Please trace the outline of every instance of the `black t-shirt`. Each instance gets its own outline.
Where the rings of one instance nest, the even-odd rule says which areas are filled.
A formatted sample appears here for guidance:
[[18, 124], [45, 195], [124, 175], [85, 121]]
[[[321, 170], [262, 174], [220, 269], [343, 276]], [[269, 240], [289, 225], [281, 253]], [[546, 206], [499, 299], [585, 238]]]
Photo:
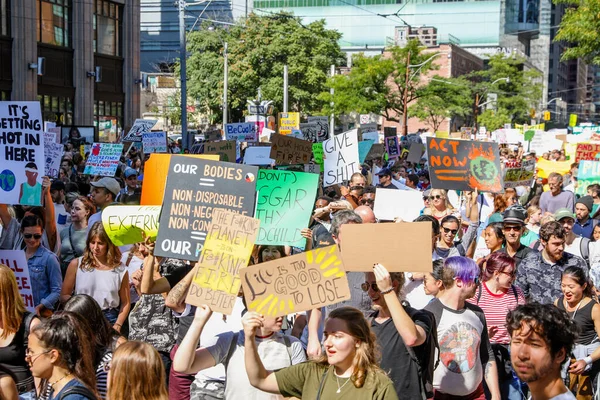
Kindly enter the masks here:
[[[196, 307], [192, 306], [190, 313], [186, 316], [179, 318], [179, 324], [176, 343], [178, 345], [180, 344], [192, 323], [194, 318]], [[186, 266], [179, 267], [173, 270], [169, 275], [165, 277], [169, 283], [171, 290], [178, 283], [192, 270], [192, 266], [188, 265], [184, 265]]]
[[[414, 399], [418, 399], [422, 398], [420, 388], [419, 364], [411, 356], [406, 347], [391, 318], [380, 324], [375, 319], [378, 313], [376, 312], [371, 315], [371, 327], [376, 336], [381, 351], [382, 357], [380, 367], [386, 372], [393, 383], [399, 398]], [[413, 347], [414, 353], [419, 360], [424, 369], [429, 359], [427, 340], [431, 340], [432, 323], [433, 315], [427, 311], [417, 310], [409, 306], [404, 306], [405, 311], [417, 325], [423, 328], [428, 338], [422, 345]]]
[[[517, 251], [513, 257], [515, 260], [516, 267], [518, 267], [521, 262], [525, 257], [528, 254], [536, 250], [534, 250], [522, 244], [521, 243]], [[508, 254], [507, 248], [505, 247], [504, 247], [497, 251], [507, 254]]]

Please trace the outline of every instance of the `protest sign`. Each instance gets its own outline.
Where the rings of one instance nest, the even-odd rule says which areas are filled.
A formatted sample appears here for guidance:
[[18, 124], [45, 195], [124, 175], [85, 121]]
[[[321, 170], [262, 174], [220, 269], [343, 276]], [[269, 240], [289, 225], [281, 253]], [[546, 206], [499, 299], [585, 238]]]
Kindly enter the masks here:
[[225, 125], [225, 135], [227, 140], [234, 140], [240, 142], [257, 141], [257, 137], [256, 126], [254, 123], [245, 122], [243, 123], [229, 123]]
[[102, 214], [102, 224], [108, 236], [115, 245], [120, 246], [142, 242], [147, 238], [155, 238], [158, 232], [161, 207], [157, 206], [117, 205], [112, 206], [112, 205], [103, 209]]
[[580, 161], [578, 169], [576, 194], [583, 196], [587, 194], [587, 186], [600, 183], [600, 161], [595, 161], [584, 160]]
[[397, 128], [395, 127], [384, 127], [384, 138], [389, 137], [396, 137], [397, 135]]
[[123, 144], [99, 143], [94, 143], [92, 146], [91, 152], [85, 165], [84, 174], [91, 175], [110, 176], [110, 177], [114, 176], [119, 163], [123, 148]]
[[142, 132], [142, 142], [143, 146], [144, 154], [161, 153], [167, 153], [167, 136], [166, 132]]
[[374, 141], [374, 144], [378, 144], [380, 143], [379, 136], [380, 135], [379, 132], [375, 131], [372, 131], [368, 132], [363, 132], [362, 137], [363, 137], [363, 141], [370, 140]]
[[195, 157], [171, 156], [167, 179], [164, 192], [163, 207], [160, 218], [160, 224], [155, 251], [155, 255], [196, 261], [199, 257], [214, 209], [219, 208], [253, 217], [256, 183], [258, 167], [200, 159]]
[[360, 167], [358, 149], [358, 131], [355, 129], [334, 136], [330, 139], [323, 142], [324, 158], [324, 187], [326, 187], [341, 183], [344, 181], [349, 180], [352, 174], [360, 171]]
[[537, 170], [537, 176], [540, 178], [547, 178], [551, 172], [556, 172], [563, 175], [569, 172], [572, 161], [552, 161], [546, 160], [540, 157], [537, 162], [536, 168]]
[[299, 139], [289, 136], [278, 134], [273, 134], [271, 137], [271, 147], [270, 158], [275, 159], [277, 165], [298, 164], [305, 164], [311, 161], [312, 155], [312, 143], [306, 140]]
[[72, 143], [75, 148], [79, 147], [80, 145], [87, 144], [92, 144], [95, 140], [95, 126], [61, 126], [61, 143], [63, 144]]
[[294, 129], [300, 129], [300, 114], [297, 112], [289, 112], [285, 113], [278, 113], [278, 128], [279, 134], [283, 135], [287, 135], [291, 134]]
[[504, 184], [502, 180], [498, 144], [493, 142], [483, 142], [433, 138], [429, 137], [427, 141], [427, 149], [430, 179], [432, 188], [462, 190], [471, 191], [475, 189], [495, 193], [503, 191]]
[[541, 155], [542, 153], [551, 151], [555, 149], [561, 150], [563, 143], [560, 139], [557, 139], [552, 135], [540, 130], [536, 130], [532, 139], [529, 144], [529, 151], [534, 152], [538, 155]]
[[535, 171], [535, 160], [531, 160], [527, 161], [509, 161], [505, 163], [504, 174], [504, 188], [515, 188], [519, 186], [530, 186], [533, 182]]
[[204, 143], [204, 154], [215, 154], [220, 157], [220, 161], [231, 162], [236, 162], [236, 150], [237, 142], [234, 140], [226, 140], [228, 141], [208, 142]]
[[60, 143], [61, 126], [57, 126], [55, 122], [44, 121], [44, 132], [54, 134], [53, 139], [55, 143]]
[[46, 146], [49, 144], [56, 143], [57, 137], [56, 139], [57, 134], [53, 132], [44, 131], [43, 134], [44, 142], [44, 146]]
[[245, 299], [249, 311], [255, 311], [271, 318], [313, 309], [341, 302], [350, 299], [350, 291], [346, 274], [337, 246], [330, 246], [314, 250], [241, 269], [240, 274]]
[[[576, 114], [570, 114], [569, 119], [569, 126], [571, 127], [575, 127], [577, 125], [577, 121], [578, 115]], [[575, 129], [574, 132], [575, 134]]]
[[240, 273], [248, 264], [252, 251], [260, 222], [256, 219], [233, 212], [215, 208], [212, 214], [212, 218], [207, 230], [206, 239], [185, 302], [196, 306], [208, 305], [212, 311], [231, 315], [240, 287]]
[[204, 140], [208, 141], [212, 141], [223, 140], [223, 133], [221, 130], [217, 129], [212, 129], [214, 130], [206, 131], [204, 133]]
[[366, 160], [370, 160], [379, 159], [385, 155], [385, 146], [384, 144], [380, 144], [374, 143], [376, 144], [373, 144], [366, 158]]
[[320, 166], [322, 170], [324, 166], [324, 157], [323, 144], [321, 143], [314, 143], [312, 147], [313, 156], [314, 162]]
[[60, 165], [64, 150], [64, 145], [53, 142], [51, 142], [46, 144], [44, 149], [45, 155], [45, 175], [52, 178], [59, 178], [59, 173]]
[[579, 162], [583, 160], [590, 160], [592, 161], [596, 159], [596, 155], [600, 152], [600, 143], [578, 143], [577, 145], [575, 157], [575, 162]]
[[320, 127], [315, 123], [300, 123], [300, 129], [303, 135], [304, 140], [310, 141], [310, 142], [314, 143], [318, 142], [318, 135]]
[[301, 248], [305, 248], [306, 240], [299, 234], [303, 228], [307, 228], [314, 204], [318, 187], [319, 175], [301, 172], [261, 169], [258, 174], [257, 186], [258, 196], [255, 217], [261, 221], [259, 233], [255, 244], [288, 245]]
[[423, 197], [423, 193], [419, 191], [376, 188], [376, 192], [374, 208], [374, 213], [377, 219], [381, 220], [392, 221], [398, 218], [408, 222], [412, 221], [420, 215], [420, 211], [424, 208]]
[[[171, 154], [151, 154], [149, 159], [145, 162], [144, 169], [144, 183], [142, 188], [141, 205], [162, 205], [163, 203], [164, 191], [170, 164]], [[199, 155], [181, 155], [187, 157], [219, 161], [219, 155], [210, 155], [203, 154]]]
[[0, 250], [0, 263], [9, 267], [14, 273], [17, 283], [18, 289], [26, 308], [30, 312], [35, 312], [35, 309], [31, 283], [27, 261], [24, 250]]
[[317, 138], [315, 142], [322, 142], [329, 138], [329, 120], [327, 116], [308, 116], [308, 123], [314, 124], [318, 125]]
[[39, 102], [21, 102], [1, 101], [0, 106], [0, 203], [5, 204], [40, 205], [42, 196], [42, 180], [45, 166], [43, 124]]
[[359, 162], [362, 164], [365, 160], [370, 150], [374, 143], [374, 141], [370, 140], [364, 140], [366, 141], [361, 141], [358, 143], [359, 147]]
[[418, 163], [420, 162], [422, 157], [425, 150], [425, 148], [423, 144], [419, 143], [412, 143], [409, 150], [409, 153], [406, 160], [409, 162], [414, 163]]
[[316, 174], [320, 174], [321, 170], [320, 166], [317, 164], [305, 164], [304, 167], [304, 172]]
[[142, 134], [145, 132], [150, 132], [152, 128], [157, 122], [157, 120], [145, 119], [136, 119], [133, 125], [127, 134], [122, 141], [138, 142], [142, 142]]
[[424, 246], [425, 242], [430, 244], [432, 239], [431, 222], [404, 222], [402, 223], [374, 224], [342, 224], [340, 237], [342, 237], [341, 247], [342, 257], [346, 271], [358, 271], [371, 272], [374, 264], [379, 263], [385, 266], [389, 272], [431, 272], [432, 268], [431, 257], [431, 246]]
[[389, 136], [384, 138], [386, 149], [387, 155], [388, 153], [389, 158], [398, 158], [400, 155], [400, 150], [398, 138], [397, 136]]
[[271, 146], [257, 146], [255, 147], [249, 147], [245, 149], [244, 158], [244, 164], [253, 165], [275, 165], [275, 159], [270, 158], [271, 150]]
[[271, 135], [275, 134], [275, 131], [264, 127], [259, 136], [259, 142], [270, 142]]

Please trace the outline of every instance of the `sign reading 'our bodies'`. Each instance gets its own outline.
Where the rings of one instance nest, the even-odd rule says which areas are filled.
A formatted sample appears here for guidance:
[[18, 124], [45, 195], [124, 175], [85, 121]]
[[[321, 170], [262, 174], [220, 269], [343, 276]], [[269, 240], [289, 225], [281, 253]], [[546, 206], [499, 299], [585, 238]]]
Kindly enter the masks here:
[[355, 129], [334, 136], [330, 139], [323, 142], [324, 160], [324, 187], [326, 187], [341, 183], [344, 181], [349, 180], [353, 173], [360, 171], [358, 136], [358, 131]]
[[254, 203], [258, 168], [253, 166], [211, 161], [192, 157], [172, 156], [166, 183], [155, 255], [197, 261], [202, 249], [214, 209], [219, 208], [252, 217], [254, 213]]
[[43, 124], [39, 102], [0, 102], [0, 202], [6, 204], [41, 205], [42, 189], [41, 183], [45, 170]]
[[315, 174], [290, 171], [270, 170], [259, 170], [257, 185], [258, 196], [256, 216], [261, 222], [259, 233], [256, 244], [287, 245], [304, 248], [306, 241], [300, 234], [301, 229], [307, 227], [312, 210], [319, 182], [319, 175]]

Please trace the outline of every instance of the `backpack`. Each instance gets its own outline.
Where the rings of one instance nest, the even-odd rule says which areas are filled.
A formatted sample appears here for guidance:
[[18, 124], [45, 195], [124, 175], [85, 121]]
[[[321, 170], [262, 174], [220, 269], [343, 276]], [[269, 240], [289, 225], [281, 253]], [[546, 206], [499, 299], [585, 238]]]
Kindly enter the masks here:
[[89, 399], [90, 400], [97, 400], [96, 396], [91, 390], [84, 386], [72, 386], [66, 390], [62, 393], [60, 395], [57, 399], [58, 400], [62, 400], [68, 396], [71, 395], [80, 395], [85, 397]]

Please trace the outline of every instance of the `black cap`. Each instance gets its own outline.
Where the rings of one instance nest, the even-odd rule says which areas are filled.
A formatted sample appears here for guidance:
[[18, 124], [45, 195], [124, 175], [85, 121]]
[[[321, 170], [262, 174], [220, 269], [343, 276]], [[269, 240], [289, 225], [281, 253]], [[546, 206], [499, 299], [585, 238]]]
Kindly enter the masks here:
[[56, 191], [54, 190], [61, 191], [59, 190], [65, 191], [65, 183], [59, 180], [56, 180], [52, 182], [50, 188], [51, 191]]

